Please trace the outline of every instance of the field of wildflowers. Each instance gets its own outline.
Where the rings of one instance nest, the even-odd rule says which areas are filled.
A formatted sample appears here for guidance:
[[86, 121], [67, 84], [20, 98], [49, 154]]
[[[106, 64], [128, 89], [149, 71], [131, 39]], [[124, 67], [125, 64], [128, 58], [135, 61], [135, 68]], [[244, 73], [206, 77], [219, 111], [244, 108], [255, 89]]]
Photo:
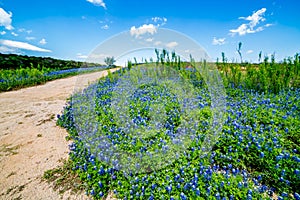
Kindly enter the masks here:
[[[141, 67], [129, 63], [128, 67], [111, 74], [72, 96], [62, 115], [58, 117], [58, 124], [67, 129], [73, 142], [70, 146], [70, 158], [72, 167], [85, 185], [87, 194], [96, 199], [101, 199], [112, 191], [117, 198], [124, 199], [252, 199], [300, 199], [300, 115], [299, 58], [297, 54], [295, 58], [279, 64], [273, 60], [269, 63], [267, 58], [256, 67], [250, 64], [246, 66], [224, 62], [216, 64], [225, 85], [223, 104], [219, 102], [221, 110], [213, 110], [218, 102], [208, 83], [210, 80], [202, 73], [210, 73], [210, 70], [200, 72], [193, 61], [188, 65], [193, 67], [186, 68], [186, 63], [165, 61], [163, 58], [155, 63], [146, 64]], [[220, 128], [220, 132], [212, 143], [208, 143], [207, 137]], [[145, 71], [152, 74], [150, 80], [142, 81]], [[202, 62], [200, 68], [209, 68], [209, 63]], [[214, 129], [215, 119], [223, 125]], [[225, 115], [215, 115], [223, 110]], [[177, 75], [168, 76], [175, 71]], [[205, 149], [210, 148], [205, 154]]]

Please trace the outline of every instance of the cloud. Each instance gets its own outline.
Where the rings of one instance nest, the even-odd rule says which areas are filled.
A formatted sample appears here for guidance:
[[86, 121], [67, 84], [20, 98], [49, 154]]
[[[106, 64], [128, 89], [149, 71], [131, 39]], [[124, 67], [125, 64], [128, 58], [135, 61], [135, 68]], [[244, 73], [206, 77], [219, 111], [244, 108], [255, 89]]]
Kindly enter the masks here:
[[77, 58], [82, 59], [87, 59], [89, 57], [86, 55], [84, 55], [80, 53], [77, 53]]
[[6, 31], [2, 31], [1, 30], [0, 35], [5, 35], [6, 33]]
[[12, 35], [16, 37], [18, 36], [18, 34], [14, 32], [11, 32]]
[[16, 49], [7, 47], [8, 46], [0, 46], [0, 52], [3, 53], [16, 53], [17, 52]]
[[248, 50], [246, 53], [246, 54], [250, 54], [254, 52], [253, 50]]
[[89, 2], [95, 5], [96, 6], [100, 6], [104, 8], [105, 9], [106, 9], [106, 5], [103, 0], [86, 0]]
[[175, 48], [173, 47], [178, 46], [178, 43], [174, 41], [169, 43], [168, 44], [167, 42], [166, 47], [171, 48]]
[[45, 38], [42, 39], [38, 42], [42, 45], [48, 44], [47, 43], [47, 42]]
[[214, 45], [224, 45], [225, 43], [226, 38], [218, 38], [218, 39], [215, 37], [214, 36], [212, 43]]
[[130, 34], [133, 36], [137, 36], [135, 37], [137, 38], [141, 35], [148, 33], [152, 34], [152, 35], [157, 32], [157, 27], [155, 25], [151, 24], [145, 24], [137, 28], [134, 26], [132, 26], [130, 30]]
[[147, 42], [151, 42], [155, 39], [153, 38], [148, 38], [144, 40]]
[[135, 34], [136, 38], [139, 38], [141, 34], [142, 35], [148, 33], [152, 34], [152, 35], [157, 32], [157, 29], [161, 26], [165, 25], [167, 21], [167, 18], [163, 17], [152, 17], [151, 20], [154, 23], [144, 24], [139, 27], [132, 26], [130, 30], [130, 33], [133, 37]]
[[266, 24], [265, 27], [269, 27], [274, 25], [273, 24]]
[[160, 17], [152, 17], [151, 20], [155, 23], [156, 23], [158, 27], [161, 26], [165, 25], [167, 21], [167, 18], [163, 17], [162, 18]]
[[26, 37], [25, 39], [29, 41], [31, 40], [35, 40], [37, 38], [33, 37]]
[[263, 8], [259, 10], [254, 13], [250, 16], [246, 17], [241, 17], [238, 19], [244, 19], [250, 21], [249, 24], [250, 27], [253, 28], [258, 24], [261, 22], [265, 21], [265, 18], [263, 16], [266, 11], [266, 8]]
[[101, 30], [102, 29], [106, 30], [109, 29], [109, 25], [105, 24], [107, 25], [101, 26]]
[[42, 52], [51, 52], [51, 50], [47, 50], [47, 49], [40, 48], [36, 46], [23, 42], [8, 40], [0, 40], [0, 44], [4, 46], [14, 48], [26, 50]]
[[22, 33], [25, 32], [28, 34], [29, 34], [33, 31], [31, 30], [26, 30], [25, 28], [21, 28], [17, 30], [19, 31], [18, 32]]
[[263, 8], [255, 12], [250, 16], [246, 17], [239, 17], [239, 19], [243, 19], [244, 20], [249, 21], [249, 23], [244, 23], [240, 25], [237, 29], [234, 29], [230, 30], [230, 34], [231, 36], [235, 36], [237, 34], [241, 36], [242, 35], [246, 35], [246, 34], [259, 32], [264, 30], [264, 27], [268, 27], [272, 24], [267, 24], [263, 26], [257, 27], [260, 23], [265, 21], [266, 20], [263, 16], [265, 13], [267, 9], [265, 8]]
[[157, 41], [153, 44], [157, 46], [158, 46], [162, 44], [162, 42], [161, 41]]
[[11, 12], [7, 13], [4, 9], [0, 8], [0, 26], [4, 26], [7, 30], [11, 30], [14, 29], [12, 25], [11, 26], [12, 21], [11, 16], [12, 18], [12, 14]]

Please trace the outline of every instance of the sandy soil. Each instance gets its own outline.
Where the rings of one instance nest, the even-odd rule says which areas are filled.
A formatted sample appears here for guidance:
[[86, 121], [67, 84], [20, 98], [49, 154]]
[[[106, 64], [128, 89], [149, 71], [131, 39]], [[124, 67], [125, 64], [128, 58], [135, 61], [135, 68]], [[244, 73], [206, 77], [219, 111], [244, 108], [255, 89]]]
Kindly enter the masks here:
[[83, 194], [74, 195], [67, 192], [62, 196], [55, 191], [50, 185], [45, 182], [41, 182], [41, 178], [46, 170], [54, 168], [62, 164], [59, 160], [68, 158], [68, 143], [65, 139], [67, 132], [56, 125], [57, 115], [61, 113], [66, 103], [66, 99], [73, 93], [75, 86], [79, 86], [78, 81], [81, 82], [80, 86], [84, 87], [89, 83], [98, 79], [99, 77], [107, 75], [107, 71], [93, 73], [81, 75], [49, 82], [43, 85], [32, 87], [10, 92], [0, 93], [0, 199], [44, 199], [89, 199]]

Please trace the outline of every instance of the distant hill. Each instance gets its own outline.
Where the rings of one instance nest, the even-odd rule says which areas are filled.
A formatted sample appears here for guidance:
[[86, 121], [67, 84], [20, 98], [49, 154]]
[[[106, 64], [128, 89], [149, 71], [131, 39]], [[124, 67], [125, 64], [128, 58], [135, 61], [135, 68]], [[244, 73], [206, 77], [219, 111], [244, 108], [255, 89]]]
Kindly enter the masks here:
[[94, 66], [100, 64], [95, 64], [83, 62], [74, 61], [70, 60], [62, 60], [56, 59], [49, 57], [39, 57], [22, 55], [10, 54], [1, 54], [0, 52], [0, 69], [17, 69], [21, 67], [24, 68], [28, 67], [39, 68], [43, 67], [50, 68], [68, 69], [75, 68]]

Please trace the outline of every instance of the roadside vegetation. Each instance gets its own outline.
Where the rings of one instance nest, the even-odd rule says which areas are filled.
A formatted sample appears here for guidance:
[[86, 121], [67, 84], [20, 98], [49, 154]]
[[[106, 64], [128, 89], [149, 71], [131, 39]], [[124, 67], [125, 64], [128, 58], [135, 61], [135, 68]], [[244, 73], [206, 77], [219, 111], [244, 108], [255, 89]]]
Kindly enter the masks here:
[[[275, 57], [266, 57], [260, 62], [256, 64], [244, 63], [229, 63], [223, 52], [222, 60], [216, 63], [195, 62], [191, 56], [190, 62], [182, 62], [175, 52], [170, 53], [165, 50], [161, 51], [156, 50], [157, 57], [155, 61], [138, 65], [133, 62], [129, 61], [126, 67], [99, 80], [99, 82], [91, 85], [82, 92], [72, 96], [57, 123], [68, 130], [69, 138], [74, 142], [70, 146], [70, 166], [85, 186], [86, 194], [95, 199], [102, 199], [112, 191], [117, 198], [124, 199], [250, 199], [300, 199], [300, 84], [300, 67], [298, 54], [279, 63], [275, 63]], [[181, 97], [167, 82], [154, 74], [152, 82], [137, 84], [133, 95], [127, 98], [121, 97], [129, 115], [125, 123], [120, 123], [115, 116], [122, 108], [111, 106], [117, 94], [123, 94], [125, 88], [120, 88], [120, 83], [126, 85], [126, 81], [139, 83], [144, 72], [159, 69], [161, 73], [175, 71], [179, 74], [179, 80], [185, 80], [193, 86], [194, 97], [192, 101], [198, 104], [193, 110], [199, 114], [195, 120], [201, 122], [196, 125], [191, 123], [189, 129], [194, 133], [186, 149], [171, 163], [165, 167], [157, 168], [151, 162], [141, 167], [141, 173], [131, 173], [127, 174], [120, 170], [120, 164], [125, 161], [121, 159], [115, 160], [104, 153], [108, 146], [113, 145], [130, 155], [135, 155], [141, 159], [158, 151], [164, 152], [173, 146], [172, 141], [177, 138], [182, 124], [186, 124]], [[222, 78], [226, 92], [225, 96], [226, 100], [224, 123], [217, 141], [211, 148], [211, 152], [203, 156], [202, 149], [205, 138], [210, 132], [214, 113], [209, 85], [205, 82], [207, 74], [200, 73], [202, 67], [208, 74], [213, 68], [218, 70]], [[165, 120], [161, 127], [148, 135], [143, 135], [142, 139], [135, 132], [129, 131], [134, 127], [140, 130], [147, 130], [151, 125], [151, 117], [153, 113], [150, 107], [159, 109], [157, 115], [164, 113]], [[85, 123], [77, 123], [78, 116], [87, 119], [89, 124], [97, 124], [97, 129], [89, 131]], [[101, 137], [106, 138], [104, 143], [98, 142]], [[132, 79], [123, 79], [129, 75]], [[96, 149], [92, 144], [99, 144]], [[165, 154], [167, 160], [169, 154]]]

